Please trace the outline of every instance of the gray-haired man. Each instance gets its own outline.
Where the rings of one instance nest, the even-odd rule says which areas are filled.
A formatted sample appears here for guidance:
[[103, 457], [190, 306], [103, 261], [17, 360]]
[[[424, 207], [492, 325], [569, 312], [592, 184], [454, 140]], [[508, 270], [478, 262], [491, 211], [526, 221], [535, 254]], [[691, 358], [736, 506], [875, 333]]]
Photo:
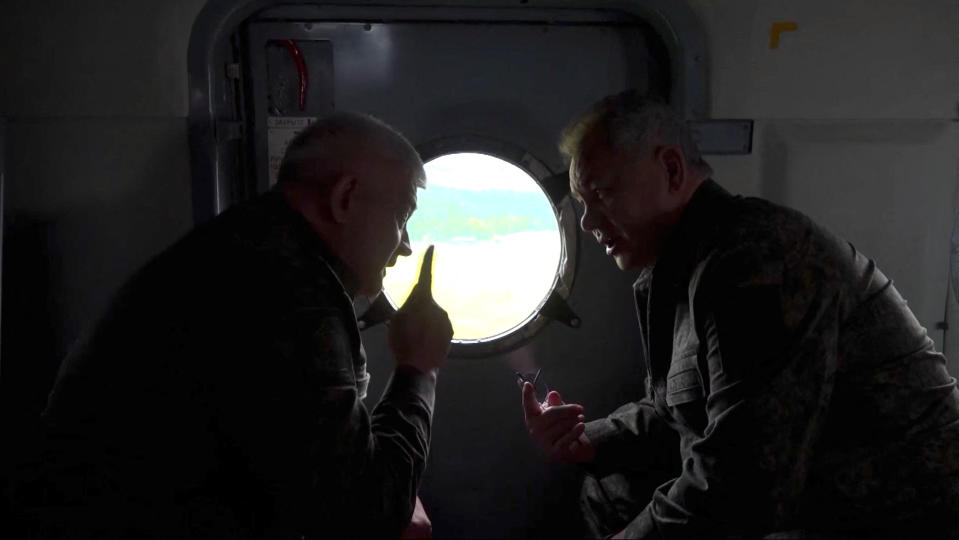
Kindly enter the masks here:
[[643, 268], [634, 291], [646, 354], [647, 396], [627, 405], [605, 418], [584, 424], [580, 405], [565, 404], [555, 391], [541, 409], [527, 383], [523, 390], [524, 413], [533, 439], [554, 461], [583, 463], [588, 472], [584, 502], [594, 534], [620, 538], [771, 537], [959, 537], [959, 391], [933, 344], [888, 279], [856, 249], [799, 213], [759, 199], [733, 196], [713, 181], [684, 124], [665, 106], [629, 92], [602, 100], [569, 127], [561, 146], [571, 159], [571, 194], [583, 204], [582, 229], [593, 234], [621, 269]]
[[431, 299], [429, 251], [417, 287], [393, 320], [387, 336], [397, 364], [389, 386], [371, 414], [362, 403], [368, 383], [365, 355], [353, 311], [353, 298], [379, 294], [384, 268], [410, 252], [404, 225], [416, 207], [416, 188], [426, 181], [420, 158], [407, 140], [381, 122], [362, 115], [338, 113], [317, 121], [290, 143], [274, 191], [229, 210], [196, 230], [148, 263], [121, 289], [105, 315], [64, 362], [44, 415], [48, 430], [47, 453], [17, 491], [18, 501], [45, 538], [250, 538], [397, 537], [412, 522], [420, 535], [429, 535], [429, 523], [416, 496], [428, 453], [436, 374], [449, 350], [452, 328], [445, 312]]

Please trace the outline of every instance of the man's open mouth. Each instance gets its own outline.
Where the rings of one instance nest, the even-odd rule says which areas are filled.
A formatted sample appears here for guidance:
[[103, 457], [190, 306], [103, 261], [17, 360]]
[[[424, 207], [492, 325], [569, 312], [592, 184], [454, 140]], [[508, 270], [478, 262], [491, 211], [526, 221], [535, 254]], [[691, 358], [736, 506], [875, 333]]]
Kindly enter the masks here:
[[620, 251], [621, 245], [621, 239], [614, 237], [610, 237], [603, 235], [601, 240], [601, 244], [605, 247], [607, 256], [614, 255]]

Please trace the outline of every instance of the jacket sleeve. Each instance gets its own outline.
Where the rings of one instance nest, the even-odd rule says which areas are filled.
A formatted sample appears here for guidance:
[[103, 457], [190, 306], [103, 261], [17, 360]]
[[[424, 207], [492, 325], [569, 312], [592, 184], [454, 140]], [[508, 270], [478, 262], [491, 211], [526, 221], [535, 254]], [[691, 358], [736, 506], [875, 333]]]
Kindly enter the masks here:
[[380, 402], [370, 414], [359, 396], [353, 368], [355, 352], [343, 316], [334, 310], [301, 309], [277, 323], [262, 354], [247, 354], [221, 393], [220, 428], [260, 493], [270, 500], [262, 501], [271, 511], [259, 521], [269, 524], [264, 535], [322, 537], [397, 537], [410, 518], [420, 479], [426, 465], [435, 392], [434, 379], [413, 369], [399, 369], [394, 372]]
[[[815, 444], [822, 429], [835, 375], [838, 327], [838, 294], [834, 279], [817, 273], [816, 267], [801, 267], [788, 273], [766, 253], [747, 245], [709, 262], [699, 282], [693, 304], [696, 332], [707, 353], [709, 393], [705, 402], [707, 424], [701, 436], [687, 435], [684, 441], [682, 472], [675, 480], [660, 487], [642, 513], [625, 528], [628, 538], [683, 538], [724, 536], [730, 534], [760, 535], [787, 526], [797, 510], [799, 498], [808, 479]], [[702, 400], [676, 407], [703, 407]]]
[[583, 468], [589, 474], [600, 477], [616, 472], [633, 472], [642, 473], [650, 470], [665, 471], [678, 468], [678, 435], [658, 415], [650, 399], [645, 398], [639, 401], [626, 404], [604, 418], [595, 420], [587, 423], [585, 432], [596, 450], [596, 458], [592, 463], [584, 464]]

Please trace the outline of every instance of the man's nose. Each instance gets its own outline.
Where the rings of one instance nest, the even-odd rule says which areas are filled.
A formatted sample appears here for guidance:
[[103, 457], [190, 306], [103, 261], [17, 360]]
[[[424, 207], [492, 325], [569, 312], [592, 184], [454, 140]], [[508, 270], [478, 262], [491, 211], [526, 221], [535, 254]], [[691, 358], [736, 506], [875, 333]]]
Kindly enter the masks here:
[[407, 231], [404, 227], [401, 239], [399, 244], [392, 254], [386, 266], [389, 267], [393, 267], [400, 256], [408, 256], [412, 254], [412, 250]]
[[400, 256], [410, 256], [412, 252], [410, 241], [407, 229], [404, 227], [400, 243], [397, 249], [397, 254]]

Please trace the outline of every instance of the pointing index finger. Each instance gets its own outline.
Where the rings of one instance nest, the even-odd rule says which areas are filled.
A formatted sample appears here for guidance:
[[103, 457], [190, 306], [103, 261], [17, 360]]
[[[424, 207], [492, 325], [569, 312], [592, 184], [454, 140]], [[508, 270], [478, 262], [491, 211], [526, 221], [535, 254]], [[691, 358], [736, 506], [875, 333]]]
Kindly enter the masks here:
[[434, 245], [430, 245], [427, 249], [421, 264], [417, 286], [422, 289], [431, 296], [432, 272], [432, 266], [434, 250]]

